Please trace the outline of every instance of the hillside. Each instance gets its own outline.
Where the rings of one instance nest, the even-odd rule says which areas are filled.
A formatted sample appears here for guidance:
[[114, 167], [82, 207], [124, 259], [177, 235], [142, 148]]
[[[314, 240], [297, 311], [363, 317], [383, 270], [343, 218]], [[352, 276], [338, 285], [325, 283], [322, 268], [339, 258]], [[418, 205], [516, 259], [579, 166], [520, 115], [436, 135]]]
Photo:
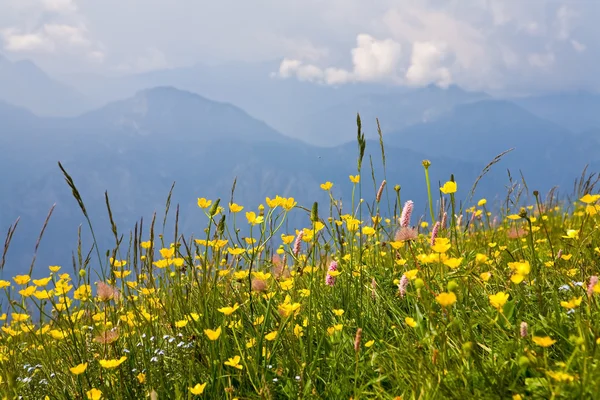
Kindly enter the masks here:
[[31, 61], [23, 60], [12, 62], [0, 54], [0, 100], [24, 107], [39, 115], [73, 116], [87, 109], [87, 103], [85, 97], [74, 89], [52, 78]]

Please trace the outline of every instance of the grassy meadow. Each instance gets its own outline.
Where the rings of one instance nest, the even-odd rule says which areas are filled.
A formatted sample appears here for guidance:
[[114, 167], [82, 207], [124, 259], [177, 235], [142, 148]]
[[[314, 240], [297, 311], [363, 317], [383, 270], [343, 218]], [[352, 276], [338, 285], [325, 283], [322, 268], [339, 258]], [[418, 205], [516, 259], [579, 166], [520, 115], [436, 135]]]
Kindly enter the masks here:
[[[600, 285], [597, 278], [600, 261], [600, 201], [593, 176], [581, 176], [571, 202], [558, 202], [555, 196], [509, 190], [502, 205], [478, 198], [456, 199], [457, 188], [473, 184], [453, 177], [440, 185], [429, 181], [429, 162], [423, 161], [423, 179], [427, 180], [429, 204], [417, 205], [402, 196], [401, 183], [374, 179], [364, 163], [365, 139], [359, 133], [357, 173], [349, 177], [354, 188], [342, 202], [334, 196], [335, 183], [323, 182], [321, 189], [330, 194], [330, 204], [297, 204], [295, 200], [274, 195], [262, 204], [236, 204], [234, 194], [227, 200], [198, 198], [198, 212], [206, 215], [206, 223], [193, 238], [178, 234], [178, 210], [168, 202], [165, 217], [146, 220], [124, 235], [113, 222], [114, 250], [82, 245], [61, 265], [34, 267], [46, 273], [36, 280], [31, 272], [0, 279], [0, 397], [8, 399], [183, 399], [206, 398], [241, 399], [421, 399], [470, 398], [527, 399], [594, 398], [600, 390]], [[290, 212], [305, 213], [305, 226], [289, 227], [285, 220]], [[89, 215], [73, 180], [63, 171], [84, 216]], [[164, 223], [173, 223], [174, 236], [159, 234]], [[11, 227], [3, 253], [10, 249]], [[427, 209], [426, 215], [417, 215], [416, 209]]]

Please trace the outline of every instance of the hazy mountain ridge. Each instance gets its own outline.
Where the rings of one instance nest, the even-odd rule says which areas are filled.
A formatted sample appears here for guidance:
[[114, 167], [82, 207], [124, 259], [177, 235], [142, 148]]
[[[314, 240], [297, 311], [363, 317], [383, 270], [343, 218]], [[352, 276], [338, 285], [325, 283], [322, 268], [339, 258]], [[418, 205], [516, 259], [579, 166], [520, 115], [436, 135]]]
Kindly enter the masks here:
[[12, 62], [0, 54], [0, 100], [24, 107], [39, 115], [51, 115], [60, 116], [75, 115], [87, 109], [87, 102], [86, 97], [69, 86], [50, 77], [34, 63], [28, 60], [23, 60]]

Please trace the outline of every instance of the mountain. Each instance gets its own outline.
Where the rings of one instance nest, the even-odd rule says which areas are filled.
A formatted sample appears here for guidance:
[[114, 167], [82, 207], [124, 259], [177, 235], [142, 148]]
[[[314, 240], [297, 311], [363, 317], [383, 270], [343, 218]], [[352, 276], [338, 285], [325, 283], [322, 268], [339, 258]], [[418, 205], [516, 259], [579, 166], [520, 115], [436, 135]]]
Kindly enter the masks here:
[[87, 113], [73, 120], [74, 126], [92, 126], [94, 130], [108, 132], [118, 132], [146, 136], [160, 135], [163, 141], [165, 136], [172, 140], [203, 141], [218, 139], [237, 140], [241, 139], [257, 141], [284, 142], [291, 142], [292, 140], [280, 134], [263, 122], [253, 118], [241, 109], [228, 103], [216, 102], [190, 92], [178, 90], [171, 87], [159, 87], [138, 92], [134, 97], [112, 103], [98, 110]]
[[511, 148], [516, 149], [504, 157], [514, 173], [521, 170], [537, 184], [557, 184], [562, 185], [569, 184], [576, 175], [589, 163], [600, 161], [600, 148], [597, 141], [588, 137], [576, 137], [568, 130], [551, 122], [538, 117], [511, 102], [503, 100], [484, 100], [458, 106], [432, 122], [415, 125], [390, 134], [386, 138], [387, 142], [397, 146], [439, 157], [444, 156], [483, 163], [490, 161], [498, 154]]
[[546, 119], [573, 131], [577, 133], [600, 128], [600, 94], [595, 94], [583, 91], [576, 92], [558, 93], [523, 98], [513, 99], [514, 102], [532, 113], [542, 118]]
[[[228, 203], [235, 179], [235, 201], [252, 210], [268, 196], [294, 196], [301, 205], [309, 206], [316, 200], [327, 205], [329, 196], [318, 187], [325, 180], [335, 181], [334, 194], [348, 199], [352, 188], [347, 175], [356, 173], [356, 144], [352, 143], [332, 149], [318, 148], [284, 136], [232, 104], [216, 102], [185, 91], [163, 87], [139, 92], [135, 96], [74, 118], [41, 118], [18, 108], [12, 114], [8, 105], [3, 112], [12, 115], [9, 129], [0, 132], [0, 141], [7, 144], [2, 150], [8, 157], [0, 157], [0, 188], [8, 188], [0, 199], [0, 228], [3, 232], [20, 216], [20, 222], [9, 252], [5, 276], [28, 268], [37, 237], [49, 208], [56, 203], [56, 208], [46, 230], [38, 257], [39, 264], [70, 264], [72, 251], [77, 247], [77, 227], [83, 226], [84, 252], [88, 251], [91, 242], [85, 220], [56, 164], [59, 159], [73, 177], [94, 225], [102, 254], [114, 245], [104, 199], [104, 191], [108, 191], [114, 218], [121, 232], [126, 233], [143, 216], [146, 236], [152, 214], [157, 211], [157, 226], [160, 233], [167, 195], [174, 180], [176, 184], [172, 200], [171, 225], [176, 204], [180, 205], [180, 232], [202, 234], [206, 219], [195, 203], [198, 197], [221, 198], [223, 206]], [[425, 210], [425, 189], [420, 168], [424, 156], [409, 150], [390, 148], [388, 159], [388, 181], [403, 185], [402, 198], [413, 198]], [[456, 161], [449, 158], [434, 158], [433, 179], [443, 179], [438, 174], [452, 171], [464, 179], [474, 179], [481, 167], [473, 163]], [[376, 183], [369, 182], [370, 168], [367, 161], [370, 154], [377, 160], [380, 144], [369, 142], [365, 162], [363, 197], [369, 202], [383, 177], [381, 164], [375, 161]], [[296, 209], [291, 215], [289, 229], [308, 224], [308, 213]], [[411, 175], [404, 176], [405, 171], [414, 171]], [[166, 237], [172, 234], [167, 228]]]
[[16, 105], [24, 107], [39, 115], [54, 115], [59, 116], [76, 115], [87, 108], [85, 97], [72, 88], [53, 79], [32, 62], [28, 60], [24, 60], [13, 62], [0, 55], [0, 100]]
[[340, 103], [315, 113], [304, 116], [294, 125], [293, 135], [311, 143], [328, 146], [333, 146], [353, 139], [356, 135], [356, 114], [360, 113], [362, 120], [370, 125], [366, 133], [371, 138], [377, 137], [377, 133], [375, 121], [378, 117], [383, 133], [394, 131], [413, 125], [428, 123], [434, 121], [457, 105], [465, 104], [490, 97], [486, 93], [467, 92], [455, 86], [445, 89], [432, 85], [423, 88], [408, 90], [399, 90], [391, 93], [381, 94], [369, 94], [347, 99]]
[[213, 100], [235, 104], [257, 118], [265, 121], [278, 131], [298, 139], [303, 139], [302, 135], [297, 135], [296, 124], [304, 117], [358, 96], [372, 94], [372, 95], [401, 92], [407, 90], [398, 88], [391, 88], [378, 84], [353, 84], [336, 87], [300, 81], [296, 79], [282, 79], [276, 76], [281, 59], [267, 62], [255, 63], [238, 62], [213, 65], [200, 64], [187, 67], [160, 70], [117, 77], [107, 77], [92, 75], [65, 76], [61, 78], [79, 90], [92, 100], [98, 107], [108, 102], [130, 97], [136, 92], [147, 88], [161, 86], [172, 86], [198, 93]]

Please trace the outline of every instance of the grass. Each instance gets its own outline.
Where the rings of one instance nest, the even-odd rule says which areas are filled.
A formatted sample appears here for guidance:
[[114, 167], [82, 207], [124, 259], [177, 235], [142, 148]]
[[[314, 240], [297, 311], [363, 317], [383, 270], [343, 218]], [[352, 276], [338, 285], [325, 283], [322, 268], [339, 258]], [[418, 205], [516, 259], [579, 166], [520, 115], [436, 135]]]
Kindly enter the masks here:
[[[126, 237], [118, 232], [106, 197], [116, 247], [105, 254], [96, 246], [87, 254], [79, 246], [71, 274], [59, 266], [50, 266], [45, 278], [33, 280], [31, 273], [0, 281], [4, 297], [0, 335], [0, 392], [4, 398], [57, 399], [223, 398], [227, 399], [324, 398], [428, 399], [436, 398], [593, 398], [600, 390], [600, 288], [597, 277], [600, 257], [599, 200], [592, 180], [581, 180], [575, 203], [558, 206], [552, 196], [545, 202], [536, 192], [530, 204], [519, 205], [519, 193], [509, 192], [505, 208], [493, 214], [484, 198], [465, 210], [457, 209], [454, 178], [439, 189], [429, 187], [428, 162], [424, 162], [430, 208], [415, 228], [411, 202], [400, 203], [400, 188], [382, 184], [369, 205], [363, 199], [361, 174], [365, 143], [359, 129], [359, 157], [349, 209], [334, 197], [332, 182], [320, 186], [330, 194], [330, 204], [303, 208], [292, 199], [277, 196], [254, 209], [213, 199], [198, 198], [199, 212], [205, 213], [207, 225], [201, 237], [185, 237], [177, 233], [178, 209], [172, 241], [155, 232], [155, 219], [149, 228], [140, 224]], [[307, 225], [287, 232], [286, 218], [291, 211], [305, 212]], [[62, 170], [85, 217], [87, 213], [74, 181]], [[434, 209], [431, 192], [438, 195], [445, 207]]]

